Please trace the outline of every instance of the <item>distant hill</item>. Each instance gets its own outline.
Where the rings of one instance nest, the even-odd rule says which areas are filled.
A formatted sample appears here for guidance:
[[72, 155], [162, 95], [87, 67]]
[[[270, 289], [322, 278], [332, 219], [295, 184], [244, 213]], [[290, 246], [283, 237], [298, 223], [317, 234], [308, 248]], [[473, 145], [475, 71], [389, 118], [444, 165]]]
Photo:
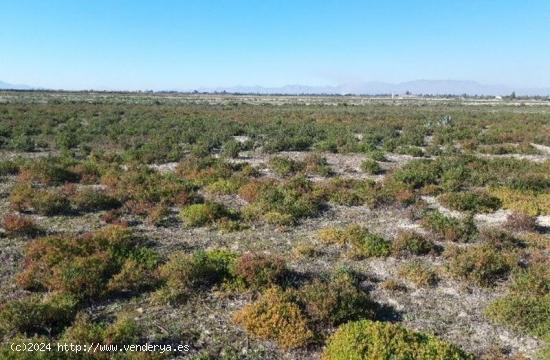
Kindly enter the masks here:
[[[472, 81], [446, 80], [415, 80], [401, 83], [369, 82], [348, 83], [336, 86], [312, 86], [295, 84], [278, 87], [248, 86], [216, 87], [202, 88], [196, 89], [201, 92], [219, 92], [261, 94], [341, 94], [372, 95], [391, 94], [400, 95], [408, 93], [419, 95], [460, 95], [464, 94], [471, 95], [484, 95], [488, 96], [509, 95], [514, 92], [519, 96], [550, 96], [550, 87], [542, 88], [516, 88], [505, 85], [487, 85]], [[0, 81], [0, 89], [25, 90], [39, 90], [43, 88], [20, 84], [12, 84]], [[195, 89], [188, 89], [180, 88], [167, 91], [192, 91]]]
[[12, 84], [1, 81], [0, 82], [0, 89], [19, 90], [29, 90], [34, 88], [32, 87], [27, 85], [19, 84]]
[[504, 85], [487, 85], [472, 81], [442, 80], [417, 80], [399, 83], [369, 82], [350, 84], [345, 84], [337, 86], [318, 86], [288, 85], [279, 87], [245, 86], [210, 88], [200, 89], [201, 91], [218, 92], [224, 91], [234, 93], [286, 94], [360, 94], [365, 95], [388, 94], [404, 94], [408, 92], [412, 94], [439, 95], [460, 95], [464, 94], [473, 95], [508, 95], [514, 92], [518, 95], [526, 95], [530, 96], [539, 95], [545, 96], [550, 95], [550, 88], [516, 88]]

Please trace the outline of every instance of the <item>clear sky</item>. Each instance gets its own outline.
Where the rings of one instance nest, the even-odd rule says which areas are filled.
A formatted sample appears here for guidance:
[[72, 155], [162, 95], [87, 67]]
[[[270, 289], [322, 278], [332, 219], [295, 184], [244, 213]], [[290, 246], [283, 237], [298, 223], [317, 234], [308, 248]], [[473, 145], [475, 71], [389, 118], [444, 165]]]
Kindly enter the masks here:
[[149, 0], [2, 0], [0, 4], [0, 81], [52, 88], [79, 89], [97, 88], [118, 89], [189, 89], [203, 87], [243, 85], [281, 86], [286, 84], [327, 85], [366, 81], [399, 82], [418, 79], [441, 79], [474, 80], [484, 83], [531, 87], [550, 87], [550, 0], [465, 0], [443, 1], [395, 0], [391, 1], [275, 0]]

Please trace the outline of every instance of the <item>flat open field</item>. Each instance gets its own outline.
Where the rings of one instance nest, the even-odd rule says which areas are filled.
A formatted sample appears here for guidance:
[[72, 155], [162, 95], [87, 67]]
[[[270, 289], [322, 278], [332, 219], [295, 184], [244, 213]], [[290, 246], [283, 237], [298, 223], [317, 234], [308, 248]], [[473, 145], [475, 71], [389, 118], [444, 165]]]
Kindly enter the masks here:
[[[350, 347], [378, 348], [389, 337], [395, 359], [408, 359], [407, 351], [425, 352], [424, 359], [550, 359], [550, 101], [503, 101], [478, 99], [382, 98], [351, 96], [277, 96], [122, 93], [0, 92], [0, 330], [2, 359], [35, 359], [36, 353], [14, 353], [9, 346], [16, 341], [121, 345], [126, 344], [186, 345], [183, 350], [161, 354], [132, 352], [42, 353], [44, 359], [346, 359]], [[361, 335], [361, 326], [369, 329], [371, 336]]]

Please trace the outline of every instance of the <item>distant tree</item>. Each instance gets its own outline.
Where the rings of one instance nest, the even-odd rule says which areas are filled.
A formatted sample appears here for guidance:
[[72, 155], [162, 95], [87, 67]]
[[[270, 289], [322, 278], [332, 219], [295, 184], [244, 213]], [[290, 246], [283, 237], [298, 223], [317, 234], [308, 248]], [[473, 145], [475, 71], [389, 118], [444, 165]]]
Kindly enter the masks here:
[[516, 95], [515, 91], [513, 91], [510, 96], [511, 99], [516, 99]]

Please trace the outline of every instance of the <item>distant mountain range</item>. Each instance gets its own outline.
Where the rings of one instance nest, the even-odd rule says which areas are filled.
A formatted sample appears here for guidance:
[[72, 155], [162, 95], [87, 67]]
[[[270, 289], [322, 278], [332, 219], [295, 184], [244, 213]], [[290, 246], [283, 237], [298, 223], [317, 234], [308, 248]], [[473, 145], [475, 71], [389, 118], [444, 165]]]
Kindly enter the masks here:
[[[542, 88], [516, 88], [504, 85], [487, 85], [472, 81], [444, 80], [416, 80], [399, 83], [373, 82], [350, 83], [334, 86], [323, 86], [289, 85], [278, 87], [246, 86], [203, 88], [196, 89], [201, 92], [218, 92], [239, 93], [268, 94], [344, 94], [370, 95], [391, 94], [399, 95], [408, 93], [412, 94], [437, 95], [487, 95], [491, 96], [504, 95], [510, 95], [513, 91], [519, 96], [550, 96], [550, 87]], [[20, 90], [43, 89], [37, 87], [19, 84], [11, 84], [0, 81], [0, 89], [13, 89]], [[191, 91], [195, 89], [186, 89], [181, 91]]]
[[550, 95], [550, 87], [546, 88], [516, 88], [504, 85], [487, 85], [472, 81], [442, 80], [416, 80], [400, 83], [368, 82], [349, 84], [345, 84], [337, 86], [314, 86], [290, 85], [278, 87], [244, 86], [212, 88], [199, 89], [199, 91], [241, 93], [280, 94], [355, 94], [366, 95], [389, 94], [404, 94], [408, 92], [412, 94], [439, 95], [460, 95], [464, 94], [473, 95], [510, 95], [513, 91], [518, 95], [524, 95], [531, 96], [540, 95], [545, 96]]
[[20, 90], [29, 90], [34, 88], [32, 87], [27, 85], [19, 84], [12, 84], [1, 81], [0, 82], [0, 89]]

